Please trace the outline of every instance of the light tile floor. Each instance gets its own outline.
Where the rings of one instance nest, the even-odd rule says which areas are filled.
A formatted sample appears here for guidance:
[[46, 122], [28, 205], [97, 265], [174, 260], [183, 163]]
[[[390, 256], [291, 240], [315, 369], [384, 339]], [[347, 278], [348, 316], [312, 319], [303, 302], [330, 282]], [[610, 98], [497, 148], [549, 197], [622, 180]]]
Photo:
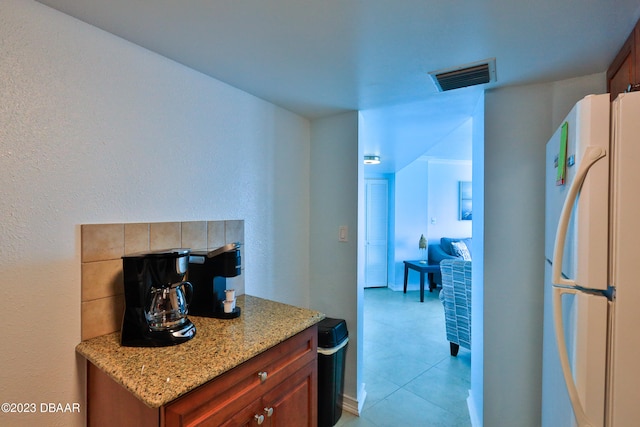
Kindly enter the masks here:
[[470, 385], [470, 352], [461, 347], [457, 357], [451, 357], [445, 331], [443, 310], [437, 291], [425, 293], [425, 302], [419, 303], [419, 291], [409, 291], [405, 294], [385, 288], [371, 288], [364, 291], [364, 379], [367, 396], [360, 418], [344, 411], [337, 427], [429, 427], [433, 426], [460, 427], [471, 427], [466, 401]]

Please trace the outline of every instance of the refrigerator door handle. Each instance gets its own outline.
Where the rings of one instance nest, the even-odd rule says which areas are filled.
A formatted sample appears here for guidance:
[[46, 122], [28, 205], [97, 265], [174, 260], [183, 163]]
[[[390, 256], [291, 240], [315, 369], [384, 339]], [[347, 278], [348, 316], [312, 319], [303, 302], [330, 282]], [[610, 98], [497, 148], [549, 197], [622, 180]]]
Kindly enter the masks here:
[[578, 427], [596, 427], [596, 424], [591, 423], [588, 418], [581, 403], [576, 385], [571, 371], [566, 344], [564, 330], [562, 310], [562, 294], [576, 294], [580, 291], [572, 288], [566, 288], [553, 286], [553, 320], [559, 357], [564, 378], [577, 423]]
[[555, 285], [574, 287], [577, 285], [574, 279], [562, 277], [562, 269], [565, 243], [568, 227], [575, 202], [584, 181], [591, 166], [606, 155], [606, 151], [604, 148], [595, 146], [587, 146], [573, 181], [570, 187], [562, 209], [558, 224], [554, 249], [552, 275], [552, 283]]

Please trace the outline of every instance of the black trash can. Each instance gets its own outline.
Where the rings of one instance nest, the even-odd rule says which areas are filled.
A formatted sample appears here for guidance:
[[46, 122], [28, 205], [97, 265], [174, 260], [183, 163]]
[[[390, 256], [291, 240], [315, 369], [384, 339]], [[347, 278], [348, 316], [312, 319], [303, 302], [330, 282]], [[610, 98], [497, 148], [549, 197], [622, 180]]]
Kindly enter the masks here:
[[333, 427], [341, 417], [343, 401], [346, 351], [348, 340], [348, 332], [345, 320], [341, 319], [325, 318], [318, 325], [318, 427]]

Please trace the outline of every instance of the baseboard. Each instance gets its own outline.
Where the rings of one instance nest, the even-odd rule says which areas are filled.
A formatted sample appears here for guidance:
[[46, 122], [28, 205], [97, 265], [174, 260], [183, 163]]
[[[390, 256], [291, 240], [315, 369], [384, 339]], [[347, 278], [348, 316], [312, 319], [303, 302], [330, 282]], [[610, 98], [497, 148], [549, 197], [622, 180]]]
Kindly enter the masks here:
[[472, 397], [471, 390], [469, 390], [469, 394], [467, 400], [467, 404], [470, 417], [470, 419], [472, 427], [482, 427], [482, 423], [478, 415], [477, 409], [475, 405], [475, 401]]
[[344, 411], [357, 416], [360, 416], [366, 397], [365, 385], [363, 382], [362, 385], [359, 393], [358, 393], [361, 397], [361, 399], [354, 398], [343, 393], [343, 403], [342, 408]]
[[[403, 291], [403, 285], [398, 285], [389, 283], [387, 287], [393, 291]], [[418, 288], [419, 290], [419, 285]]]
[[[393, 291], [403, 291], [404, 289], [404, 285], [402, 284], [396, 285], [398, 284], [389, 284], [387, 287]], [[417, 284], [413, 284], [409, 283], [407, 287], [408, 292], [409, 291], [419, 291], [421, 285]], [[428, 286], [425, 282], [425, 291], [429, 290], [428, 289]]]

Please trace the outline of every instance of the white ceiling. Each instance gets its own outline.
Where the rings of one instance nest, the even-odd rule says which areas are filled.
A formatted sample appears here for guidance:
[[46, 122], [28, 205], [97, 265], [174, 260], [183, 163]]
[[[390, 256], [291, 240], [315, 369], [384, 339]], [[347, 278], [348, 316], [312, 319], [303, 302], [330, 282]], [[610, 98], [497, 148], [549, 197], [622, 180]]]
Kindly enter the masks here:
[[[350, 110], [373, 110], [387, 135], [402, 134], [403, 130], [390, 127], [416, 126], [400, 120], [401, 115], [408, 115], [434, 135], [448, 134], [463, 124], [464, 120], [443, 125], [441, 112], [445, 109], [455, 117], [467, 114], [470, 103], [477, 99], [477, 91], [462, 90], [438, 94], [426, 73], [496, 57], [497, 82], [482, 88], [556, 80], [604, 71], [632, 29], [640, 13], [638, 0], [365, 0], [38, 0], [43, 3], [280, 106], [311, 119]], [[406, 105], [418, 107], [417, 112], [409, 113]], [[384, 111], [392, 109], [388, 123]], [[459, 104], [442, 107], [451, 100]]]
[[369, 109], [362, 111], [363, 129], [360, 139], [364, 144], [365, 154], [380, 155], [382, 160], [380, 165], [366, 166], [366, 173], [391, 173], [400, 170], [421, 156], [442, 159], [471, 160], [471, 123], [471, 117], [478, 104], [482, 90], [478, 88], [468, 88], [463, 90], [449, 91], [432, 96], [425, 100]]

